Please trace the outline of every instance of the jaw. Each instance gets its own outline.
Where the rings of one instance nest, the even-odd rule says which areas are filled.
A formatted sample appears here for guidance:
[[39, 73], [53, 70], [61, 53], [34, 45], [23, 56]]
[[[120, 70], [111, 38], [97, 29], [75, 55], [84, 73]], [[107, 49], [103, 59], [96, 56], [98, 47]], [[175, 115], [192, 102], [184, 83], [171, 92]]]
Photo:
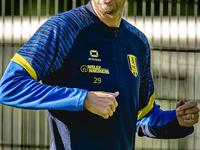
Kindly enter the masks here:
[[100, 19], [101, 20], [106, 24], [109, 26], [114, 27], [119, 27], [121, 22], [121, 17], [123, 12], [123, 8], [125, 3], [125, 1], [121, 3], [114, 3], [114, 1], [110, 0], [92, 0], [91, 4], [92, 4], [93, 7], [95, 12]]
[[122, 2], [117, 2], [113, 0], [92, 0], [93, 7], [95, 7], [97, 11], [103, 15], [112, 15], [114, 17], [118, 14], [122, 14], [124, 5], [125, 3], [126, 2], [122, 0]]

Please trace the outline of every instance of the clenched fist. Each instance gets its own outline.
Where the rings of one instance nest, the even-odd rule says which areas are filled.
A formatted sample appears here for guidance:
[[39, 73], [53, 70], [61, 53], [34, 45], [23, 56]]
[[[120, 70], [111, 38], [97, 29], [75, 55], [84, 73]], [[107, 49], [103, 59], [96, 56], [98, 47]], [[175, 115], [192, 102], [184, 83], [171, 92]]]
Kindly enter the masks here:
[[106, 119], [110, 116], [112, 116], [115, 111], [118, 104], [116, 100], [116, 98], [119, 94], [119, 92], [111, 93], [107, 92], [92, 91], [88, 92], [88, 93], [84, 103], [84, 107], [91, 112], [98, 115], [104, 117], [102, 118]]
[[177, 104], [176, 113], [179, 124], [182, 126], [190, 127], [197, 123], [198, 123], [199, 119], [199, 108], [197, 106], [197, 102], [195, 101], [190, 101], [185, 103], [183, 100], [180, 100]]

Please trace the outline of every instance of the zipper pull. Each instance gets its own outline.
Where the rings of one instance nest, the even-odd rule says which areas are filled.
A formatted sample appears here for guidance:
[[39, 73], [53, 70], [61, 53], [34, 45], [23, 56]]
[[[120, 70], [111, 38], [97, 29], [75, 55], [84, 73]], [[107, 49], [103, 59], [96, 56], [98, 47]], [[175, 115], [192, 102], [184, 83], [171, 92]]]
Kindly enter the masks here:
[[117, 38], [118, 38], [119, 34], [119, 29], [118, 28], [114, 28], [114, 37]]

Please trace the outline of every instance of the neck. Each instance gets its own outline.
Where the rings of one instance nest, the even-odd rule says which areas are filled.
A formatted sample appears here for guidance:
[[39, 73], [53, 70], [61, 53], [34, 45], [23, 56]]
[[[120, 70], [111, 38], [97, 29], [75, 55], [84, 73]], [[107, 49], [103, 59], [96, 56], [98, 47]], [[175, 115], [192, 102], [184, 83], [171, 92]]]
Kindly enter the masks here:
[[93, 0], [91, 3], [94, 10], [97, 15], [101, 21], [105, 23], [107, 26], [112, 27], [120, 27], [122, 16], [123, 10], [119, 10], [118, 12], [111, 14], [104, 14], [100, 13], [93, 3]]

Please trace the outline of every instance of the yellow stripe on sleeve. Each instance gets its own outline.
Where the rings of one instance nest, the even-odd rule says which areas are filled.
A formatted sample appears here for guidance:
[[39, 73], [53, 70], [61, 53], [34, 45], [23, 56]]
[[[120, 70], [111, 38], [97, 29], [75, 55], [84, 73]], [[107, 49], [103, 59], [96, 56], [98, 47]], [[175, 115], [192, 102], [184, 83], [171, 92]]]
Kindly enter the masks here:
[[21, 56], [21, 55], [16, 53], [12, 59], [10, 60], [13, 61], [19, 64], [29, 73], [32, 78], [34, 78], [37, 82], [37, 77], [36, 73], [34, 69], [25, 58]]
[[138, 120], [145, 116], [148, 112], [151, 112], [149, 111], [153, 108], [155, 96], [155, 91], [150, 98], [148, 105], [144, 108], [138, 112]]

